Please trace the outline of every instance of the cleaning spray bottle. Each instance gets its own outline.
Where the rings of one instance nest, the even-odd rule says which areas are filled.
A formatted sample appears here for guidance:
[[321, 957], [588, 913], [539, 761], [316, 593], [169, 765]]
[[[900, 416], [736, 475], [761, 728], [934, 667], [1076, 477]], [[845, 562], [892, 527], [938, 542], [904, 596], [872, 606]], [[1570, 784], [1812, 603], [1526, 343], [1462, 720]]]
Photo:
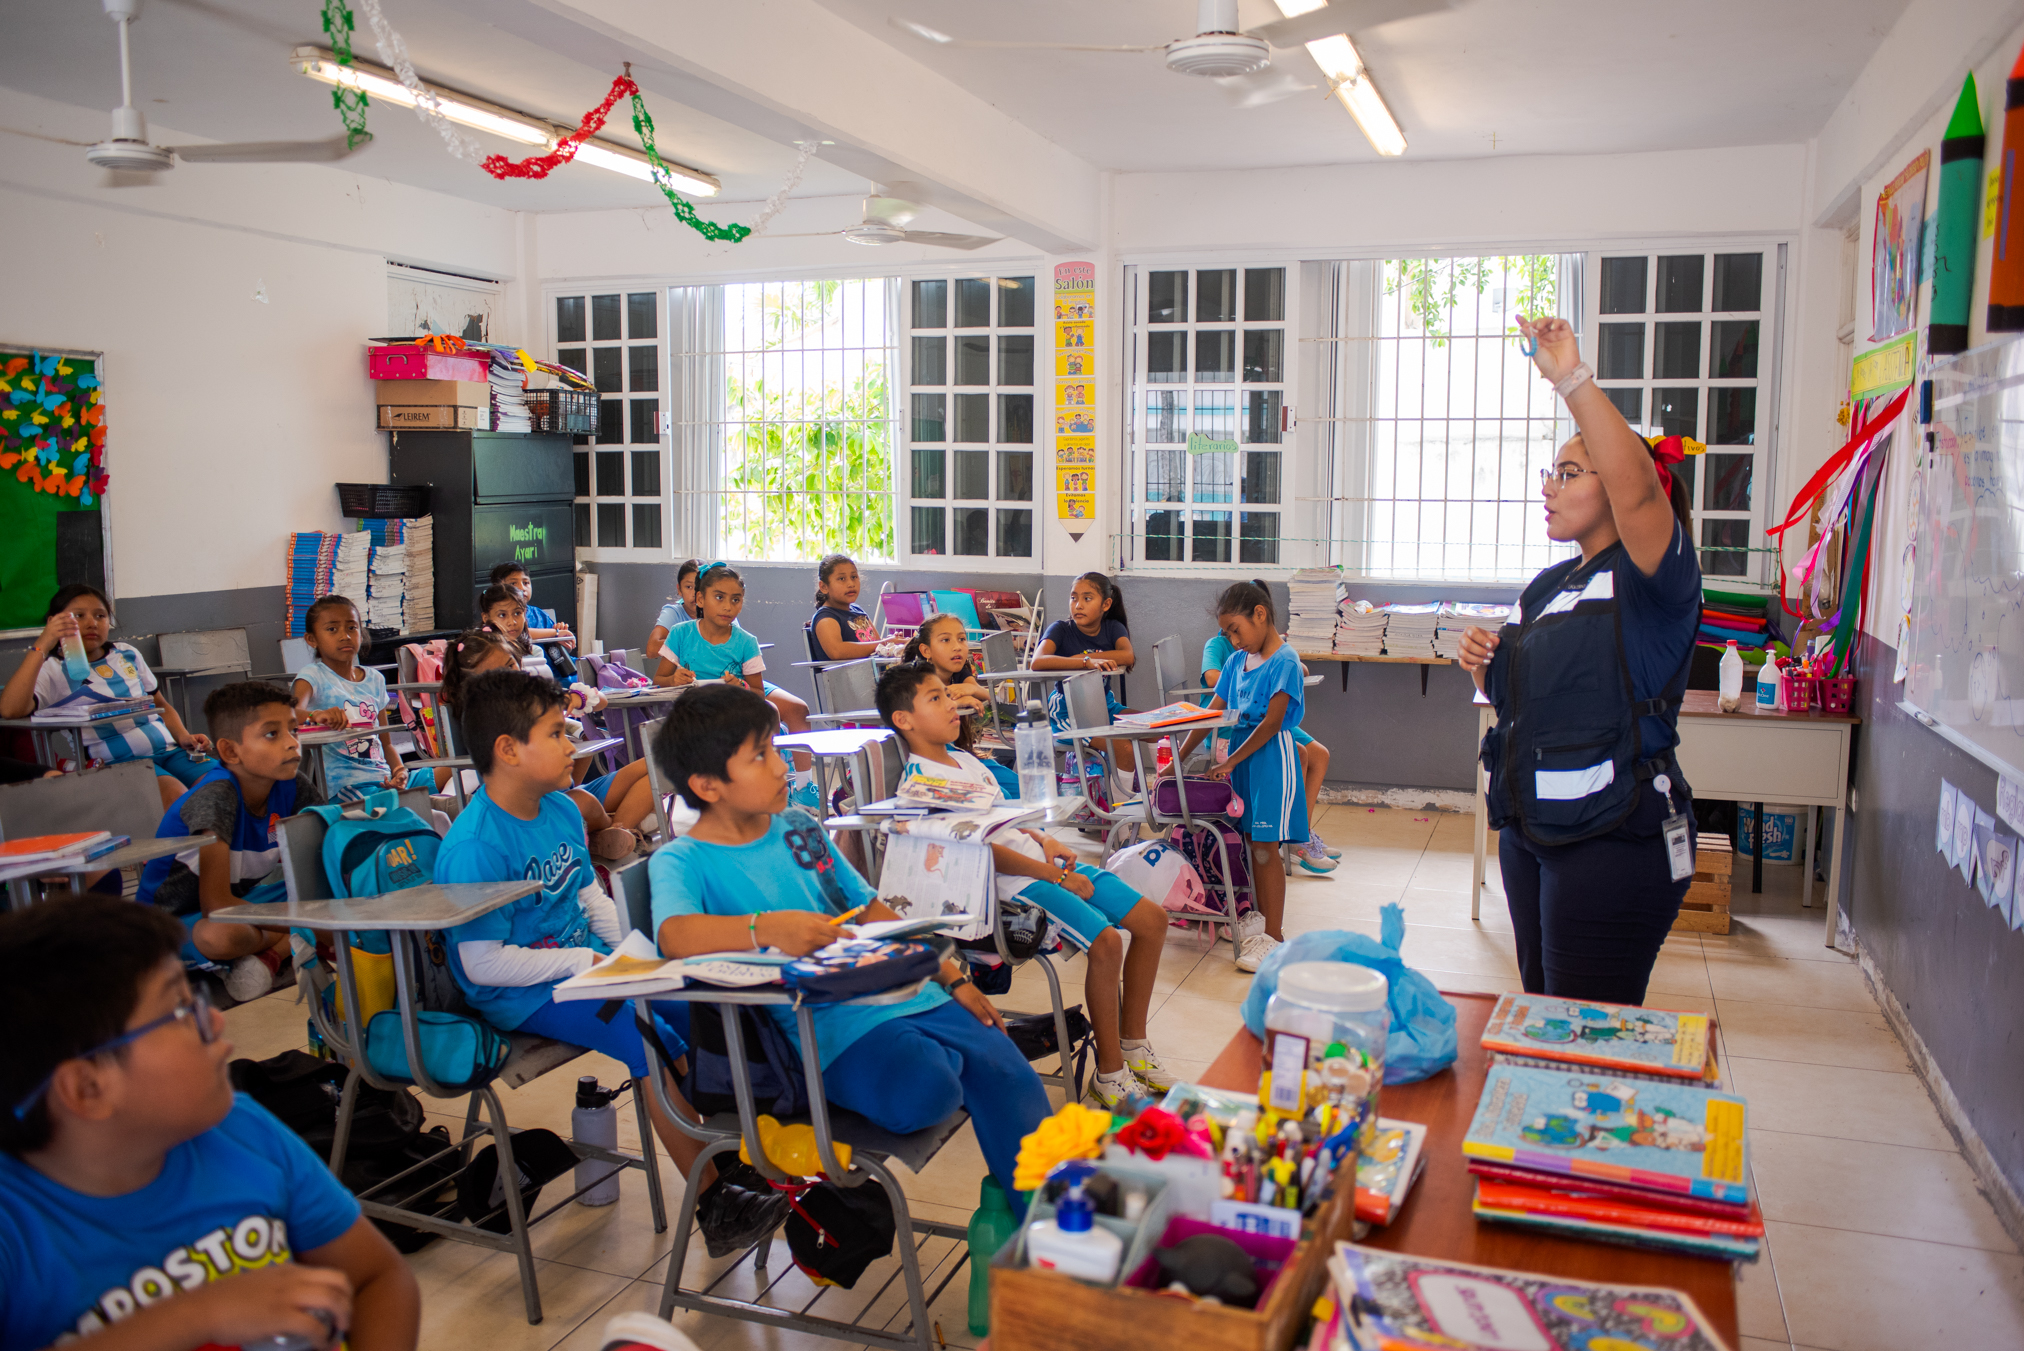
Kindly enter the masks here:
[[1084, 1160], [1072, 1160], [1054, 1168], [1048, 1178], [1062, 1180], [1066, 1187], [1055, 1203], [1054, 1218], [1033, 1222], [1027, 1229], [1027, 1247], [1033, 1268], [1051, 1270], [1086, 1281], [1109, 1285], [1116, 1277], [1123, 1255], [1123, 1239], [1094, 1223], [1094, 1206], [1086, 1194], [1086, 1186], [1098, 1171], [1094, 1164]]

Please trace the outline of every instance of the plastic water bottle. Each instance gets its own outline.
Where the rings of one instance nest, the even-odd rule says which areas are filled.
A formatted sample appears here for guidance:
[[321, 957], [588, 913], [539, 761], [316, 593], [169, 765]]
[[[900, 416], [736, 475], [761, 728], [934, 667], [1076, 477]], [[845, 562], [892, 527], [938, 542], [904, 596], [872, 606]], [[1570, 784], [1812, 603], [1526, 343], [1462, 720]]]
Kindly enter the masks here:
[[[613, 1104], [619, 1089], [602, 1089], [596, 1076], [587, 1075], [579, 1077], [575, 1107], [572, 1114], [572, 1142], [613, 1150], [617, 1149], [617, 1110]], [[575, 1167], [575, 1184], [578, 1189], [590, 1188], [576, 1199], [580, 1205], [607, 1206], [619, 1199], [618, 1165], [607, 1160], [593, 1158], [580, 1161]]]
[[1729, 640], [1720, 661], [1719, 670], [1719, 708], [1725, 712], [1735, 711], [1740, 704], [1744, 664], [1735, 640]]
[[996, 1178], [987, 1175], [981, 1183], [980, 1204], [968, 1223], [968, 1243], [970, 1279], [968, 1313], [969, 1329], [974, 1336], [982, 1337], [989, 1333], [989, 1266], [991, 1258], [1017, 1233], [1018, 1223], [1011, 1212], [1001, 1185]]
[[1015, 729], [1014, 746], [1021, 802], [1030, 806], [1053, 801], [1057, 795], [1052, 730], [1044, 714], [1036, 718], [1034, 713], [1042, 707], [1036, 702], [1028, 702]]
[[73, 685], [83, 686], [91, 677], [91, 668], [81, 636], [76, 634], [64, 636], [60, 645], [65, 673]]

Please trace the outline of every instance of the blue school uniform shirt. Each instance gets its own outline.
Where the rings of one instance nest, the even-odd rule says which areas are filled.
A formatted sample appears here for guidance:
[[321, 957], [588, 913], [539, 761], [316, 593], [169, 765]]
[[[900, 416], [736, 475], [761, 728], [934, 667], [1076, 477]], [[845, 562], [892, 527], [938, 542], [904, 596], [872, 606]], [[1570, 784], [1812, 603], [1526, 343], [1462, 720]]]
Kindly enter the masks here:
[[[232, 895], [243, 898], [269, 877], [278, 877], [281, 864], [278, 823], [304, 809], [325, 801], [305, 775], [271, 785], [263, 813], [255, 814], [247, 806], [241, 784], [229, 768], [219, 764], [183, 793], [165, 812], [155, 838], [166, 839], [192, 835], [207, 830], [228, 844], [229, 879]], [[201, 908], [198, 889], [199, 847], [148, 862], [142, 873], [136, 898], [143, 903], [154, 903], [178, 915], [196, 914]]]
[[1231, 734], [1232, 746], [1240, 746], [1266, 715], [1271, 698], [1282, 692], [1289, 696], [1279, 730], [1290, 731], [1298, 726], [1304, 713], [1304, 671], [1290, 644], [1284, 643], [1255, 669], [1245, 669], [1254, 654], [1236, 652], [1223, 668], [1215, 693], [1239, 719]]
[[511, 1031], [549, 1000], [553, 981], [529, 986], [493, 986], [476, 983], [465, 973], [457, 948], [465, 941], [496, 941], [513, 946], [540, 949], [585, 948], [608, 954], [610, 947], [594, 933], [577, 893], [597, 884], [580, 811], [564, 791], [544, 795], [534, 821], [523, 820], [493, 803], [482, 787], [455, 820], [438, 853], [433, 879], [439, 884], [539, 880], [543, 889], [450, 931], [447, 943], [453, 975], [474, 1009], [498, 1029]]
[[673, 628], [666, 641], [662, 655], [673, 659], [703, 681], [720, 679], [728, 674], [742, 678], [762, 673], [765, 665], [757, 640], [745, 630], [734, 624], [726, 641], [720, 644], [711, 642], [702, 635], [699, 621], [690, 621]]
[[[115, 731], [91, 727], [83, 728], [84, 752], [88, 757], [115, 763], [136, 759], [151, 759], [177, 749], [167, 726], [158, 714], [151, 714]], [[122, 699], [151, 697], [158, 683], [142, 656], [127, 643], [110, 643], [100, 659], [93, 663], [83, 687], [105, 698]], [[74, 695], [81, 686], [71, 681], [60, 654], [44, 662], [35, 675], [34, 692], [37, 709], [47, 709]]]
[[[775, 815], [765, 836], [744, 846], [730, 846], [680, 837], [654, 853], [649, 862], [654, 934], [670, 917], [699, 915], [738, 916], [790, 909], [837, 915], [876, 898], [876, 892], [844, 858], [814, 818], [799, 811]], [[813, 1012], [822, 1066], [826, 1069], [848, 1047], [886, 1021], [934, 1009], [950, 999], [939, 985], [930, 981], [915, 998], [896, 1005], [817, 1007]], [[767, 1009], [798, 1047], [798, 1030], [790, 1009], [775, 1007]]]
[[[1622, 641], [1635, 699], [1644, 700], [1663, 695], [1688, 658], [1696, 638], [1702, 599], [1702, 575], [1697, 551], [1676, 520], [1671, 543], [1652, 576], [1646, 577], [1625, 553], [1616, 568]], [[1676, 741], [1662, 717], [1641, 718], [1641, 754], [1649, 759]]]
[[691, 617], [684, 609], [682, 602], [675, 600], [667, 603], [660, 609], [655, 625], [671, 632], [683, 624], [692, 622]]
[[526, 623], [529, 628], [552, 629], [556, 627], [556, 617], [554, 611], [528, 603], [525, 608]]
[[344, 1235], [360, 1217], [360, 1206], [302, 1140], [242, 1093], [219, 1125], [171, 1148], [156, 1179], [125, 1196], [101, 1197], [70, 1190], [12, 1155], [0, 1153], [0, 1347], [7, 1351], [36, 1351], [70, 1335], [86, 1336], [166, 1296], [322, 1247]]
[[322, 754], [326, 781], [334, 798], [351, 788], [374, 788], [389, 781], [390, 773], [378, 727], [382, 712], [391, 702], [382, 673], [374, 668], [361, 667], [362, 679], [355, 681], [346, 680], [320, 660], [313, 660], [293, 676], [311, 687], [306, 706], [311, 712], [342, 708], [359, 735], [347, 740], [304, 749], [305, 756]]

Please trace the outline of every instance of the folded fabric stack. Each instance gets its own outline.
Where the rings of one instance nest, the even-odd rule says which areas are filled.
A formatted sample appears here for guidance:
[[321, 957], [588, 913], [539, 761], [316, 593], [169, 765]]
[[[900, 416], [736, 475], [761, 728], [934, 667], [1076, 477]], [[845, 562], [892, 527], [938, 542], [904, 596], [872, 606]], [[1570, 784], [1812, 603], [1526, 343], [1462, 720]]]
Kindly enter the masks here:
[[1704, 591], [1697, 642], [1720, 648], [1733, 639], [1742, 651], [1764, 650], [1769, 642], [1781, 636], [1772, 622], [1769, 599], [1727, 592]]
[[525, 400], [526, 369], [515, 352], [509, 349], [493, 348], [490, 353], [489, 379], [491, 388], [495, 430], [502, 433], [528, 433], [532, 431], [532, 419]]
[[1435, 655], [1433, 643], [1443, 602], [1436, 601], [1418, 604], [1393, 603], [1382, 607], [1388, 616], [1385, 638], [1385, 654], [1390, 656], [1413, 657], [1430, 657]]
[[1374, 656], [1383, 655], [1388, 616], [1384, 609], [1366, 600], [1344, 601], [1337, 605], [1334, 650], [1339, 655]]
[[317, 598], [330, 592], [340, 536], [330, 532], [308, 531], [291, 533], [288, 544], [286, 596], [287, 618], [286, 636], [301, 636], [305, 632], [307, 611]]
[[1433, 642], [1435, 655], [1452, 660], [1459, 659], [1462, 634], [1468, 627], [1481, 627], [1494, 632], [1504, 624], [1510, 613], [1509, 605], [1443, 601]]
[[1339, 567], [1317, 567], [1298, 570], [1289, 581], [1289, 617], [1286, 638], [1298, 652], [1324, 653], [1330, 651], [1336, 624], [1336, 607], [1341, 587]]

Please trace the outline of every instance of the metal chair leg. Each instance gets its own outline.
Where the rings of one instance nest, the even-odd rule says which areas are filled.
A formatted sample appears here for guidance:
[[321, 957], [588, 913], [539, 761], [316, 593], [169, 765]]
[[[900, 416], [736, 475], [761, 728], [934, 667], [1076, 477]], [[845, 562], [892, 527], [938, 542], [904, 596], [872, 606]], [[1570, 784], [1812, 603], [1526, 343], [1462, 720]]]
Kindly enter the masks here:
[[528, 1321], [532, 1326], [541, 1323], [543, 1315], [537, 1277], [531, 1250], [531, 1239], [519, 1183], [519, 1174], [501, 1104], [490, 1084], [478, 1088], [473, 1096], [483, 1095], [497, 1153], [498, 1173], [519, 1268]]
[[348, 1071], [337, 1114], [329, 1166], [332, 1175], [341, 1180], [349, 1143], [349, 1136], [361, 1079], [359, 1072], [354, 1068]]
[[894, 1212], [896, 1241], [906, 1285], [911, 1319], [916, 1342], [921, 1351], [936, 1351], [932, 1325], [929, 1318], [913, 1224], [902, 1188], [889, 1171], [876, 1161], [866, 1158], [858, 1165], [870, 1174], [886, 1192]]
[[733, 1152], [739, 1142], [729, 1138], [707, 1146], [692, 1166], [685, 1184], [683, 1197], [675, 1228], [674, 1242], [657, 1315], [664, 1320], [670, 1319], [685, 1268], [689, 1242], [701, 1189], [697, 1182], [717, 1155]]
[[[646, 1175], [655, 1232], [660, 1233], [667, 1230], [667, 1220], [657, 1156], [655, 1135], [645, 1095], [650, 1089], [636, 1080], [633, 1086], [633, 1096], [641, 1142], [641, 1154]], [[657, 1072], [650, 1066], [649, 1073]]]

